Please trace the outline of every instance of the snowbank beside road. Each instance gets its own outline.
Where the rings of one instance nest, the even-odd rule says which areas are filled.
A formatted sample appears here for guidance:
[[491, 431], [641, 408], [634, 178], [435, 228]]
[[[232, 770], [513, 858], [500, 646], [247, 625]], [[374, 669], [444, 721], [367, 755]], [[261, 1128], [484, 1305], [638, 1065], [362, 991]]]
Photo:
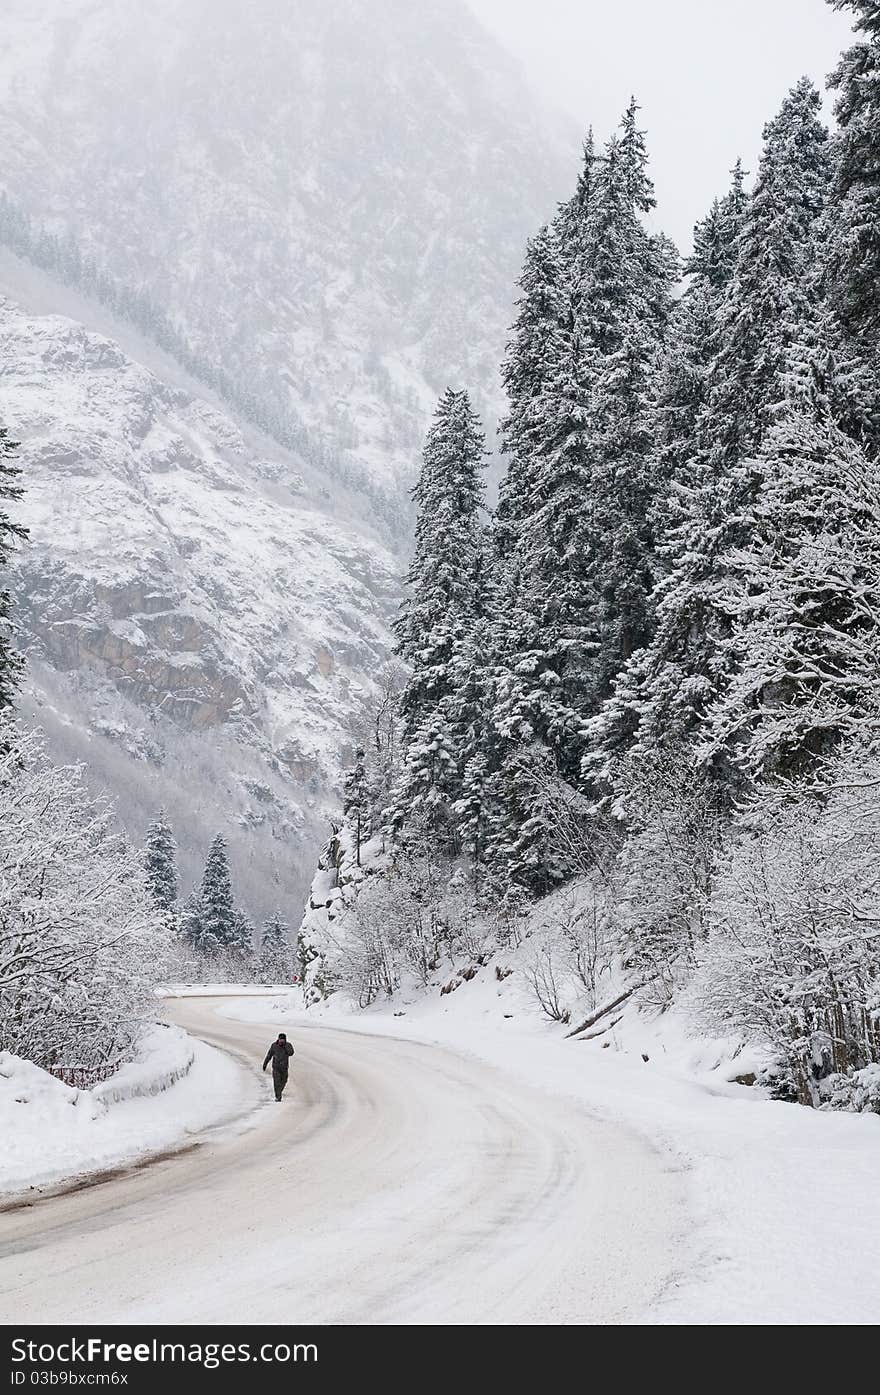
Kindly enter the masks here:
[[125, 1164], [182, 1144], [192, 1133], [235, 1116], [258, 1101], [257, 1083], [228, 1056], [192, 1038], [178, 1028], [156, 1025], [147, 1032], [137, 1059], [92, 1090], [74, 1090], [31, 1063], [0, 1051], [0, 1196], [35, 1193], [63, 1181]]
[[144, 1034], [138, 1045], [137, 1059], [125, 1063], [108, 1079], [97, 1084], [88, 1092], [100, 1103], [108, 1105], [144, 1096], [161, 1094], [189, 1073], [195, 1058], [194, 1043], [187, 1033], [178, 1028], [154, 1023]]
[[278, 996], [270, 1004], [247, 1001], [218, 1005], [217, 1012], [243, 1020], [272, 1020], [292, 1034], [316, 1024], [434, 1043], [480, 1059], [550, 1093], [578, 1098], [597, 1116], [630, 1126], [652, 1141], [686, 1176], [693, 1229], [681, 1237], [680, 1280], [666, 1291], [649, 1320], [677, 1324], [872, 1324], [880, 1320], [880, 1271], [875, 1260], [880, 1246], [880, 1116], [824, 1113], [774, 1101], [754, 1089], [729, 1082], [730, 1055], [679, 1035], [671, 1018], [659, 1025], [644, 1018], [629, 1023], [627, 1052], [615, 1036], [608, 1044], [562, 1039], [561, 1032], [527, 1009], [512, 978], [498, 983], [490, 967], [449, 995], [402, 1002], [361, 1013], [334, 1000], [305, 1014], [299, 993]]
[[229, 996], [239, 998], [276, 996], [294, 991], [293, 986], [289, 984], [270, 985], [254, 984], [237, 985], [227, 982], [205, 983], [167, 984], [158, 990], [158, 996], [167, 998], [212, 997]]

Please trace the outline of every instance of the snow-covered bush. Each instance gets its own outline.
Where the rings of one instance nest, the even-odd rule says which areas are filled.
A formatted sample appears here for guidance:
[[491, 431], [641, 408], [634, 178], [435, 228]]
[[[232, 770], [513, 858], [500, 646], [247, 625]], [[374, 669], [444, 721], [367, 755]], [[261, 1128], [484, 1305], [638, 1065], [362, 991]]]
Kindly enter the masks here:
[[404, 976], [422, 987], [427, 985], [451, 940], [444, 899], [444, 871], [442, 863], [415, 857], [377, 868], [352, 886], [345, 913], [338, 918], [331, 933], [332, 948], [328, 956], [332, 976], [337, 985], [363, 1007], [382, 994], [389, 996], [399, 987]]
[[824, 1109], [880, 1113], [880, 1064], [875, 1062], [849, 1075], [836, 1073], [819, 1083]]
[[390, 997], [399, 985], [403, 960], [403, 932], [398, 916], [399, 907], [392, 886], [384, 877], [374, 877], [363, 884], [358, 893], [356, 902], [342, 922], [330, 959], [334, 984], [361, 1007], [367, 1007], [381, 995]]
[[27, 732], [5, 717], [0, 727], [0, 1046], [39, 1064], [91, 1064], [116, 1058], [128, 1049], [163, 968], [170, 939], [169, 926], [150, 895], [140, 857], [115, 824], [109, 801], [88, 791], [81, 767], [52, 765], [38, 733]]
[[711, 932], [699, 951], [699, 967], [686, 996], [696, 1023], [717, 1032], [737, 1028], [747, 1037], [768, 1043], [791, 1074], [799, 1100], [818, 1105], [824, 1094], [819, 1082], [832, 1075], [849, 1077], [880, 1060], [878, 993], [880, 986], [880, 762], [856, 748], [834, 764], [826, 793], [764, 793], [748, 808], [741, 831], [721, 863], [710, 906]]
[[247, 956], [234, 949], [221, 949], [205, 954], [196, 950], [175, 933], [165, 959], [164, 981], [177, 984], [244, 983], [257, 983], [262, 981], [259, 959], [253, 954]]
[[454, 965], [468, 965], [482, 960], [500, 940], [500, 936], [507, 923], [506, 907], [500, 909], [493, 904], [486, 906], [477, 894], [473, 884], [461, 868], [456, 868], [443, 889], [438, 908], [441, 922], [443, 947]]
[[698, 946], [706, 934], [713, 862], [722, 836], [723, 819], [716, 788], [708, 779], [694, 771], [683, 753], [662, 752], [651, 758], [631, 756], [621, 763], [622, 779], [627, 789], [626, 804], [628, 835], [618, 854], [615, 870], [617, 916], [625, 961], [647, 985], [643, 998], [652, 997], [658, 1006], [668, 1006], [681, 979], [692, 971]]
[[574, 1006], [594, 1008], [601, 988], [610, 976], [614, 960], [616, 935], [612, 906], [601, 879], [594, 876], [563, 887], [544, 898], [532, 913], [528, 940], [522, 954], [522, 973], [542, 1011], [552, 1020], [567, 1022]]

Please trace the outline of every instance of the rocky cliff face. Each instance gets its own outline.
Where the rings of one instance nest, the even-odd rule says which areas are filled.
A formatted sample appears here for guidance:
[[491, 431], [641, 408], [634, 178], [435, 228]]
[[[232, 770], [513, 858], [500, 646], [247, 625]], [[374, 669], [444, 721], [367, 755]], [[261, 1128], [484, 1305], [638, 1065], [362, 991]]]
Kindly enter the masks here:
[[30, 700], [62, 751], [87, 758], [95, 775], [120, 792], [123, 816], [135, 837], [163, 800], [170, 809], [192, 871], [214, 827], [230, 836], [245, 891], [256, 913], [284, 900], [293, 916], [314, 845], [336, 791], [350, 717], [389, 647], [388, 621], [397, 591], [396, 563], [368, 527], [345, 522], [345, 495], [329, 495], [307, 466], [241, 426], [223, 411], [134, 362], [114, 341], [64, 317], [28, 314], [7, 299], [0, 300], [0, 414], [20, 440], [27, 492], [24, 513], [32, 541], [19, 555], [14, 581], [17, 610], [30, 662]]

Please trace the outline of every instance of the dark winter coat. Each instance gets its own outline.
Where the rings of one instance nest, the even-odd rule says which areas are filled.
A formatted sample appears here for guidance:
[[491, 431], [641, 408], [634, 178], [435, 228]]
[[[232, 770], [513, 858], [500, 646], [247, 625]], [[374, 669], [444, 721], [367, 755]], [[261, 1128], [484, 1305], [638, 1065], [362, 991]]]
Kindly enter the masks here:
[[277, 1040], [272, 1042], [267, 1052], [263, 1065], [264, 1071], [271, 1059], [273, 1071], [283, 1075], [288, 1075], [289, 1059], [294, 1053], [294, 1048], [290, 1042]]

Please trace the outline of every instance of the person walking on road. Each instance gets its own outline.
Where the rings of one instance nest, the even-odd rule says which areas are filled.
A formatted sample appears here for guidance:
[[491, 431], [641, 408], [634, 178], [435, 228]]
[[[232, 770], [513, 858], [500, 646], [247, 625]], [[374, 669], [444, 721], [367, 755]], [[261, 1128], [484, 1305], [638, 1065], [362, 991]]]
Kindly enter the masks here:
[[286, 1034], [282, 1032], [274, 1042], [270, 1045], [263, 1063], [264, 1073], [271, 1059], [273, 1080], [276, 1101], [280, 1102], [288, 1079], [289, 1059], [294, 1053], [294, 1047], [287, 1041]]

